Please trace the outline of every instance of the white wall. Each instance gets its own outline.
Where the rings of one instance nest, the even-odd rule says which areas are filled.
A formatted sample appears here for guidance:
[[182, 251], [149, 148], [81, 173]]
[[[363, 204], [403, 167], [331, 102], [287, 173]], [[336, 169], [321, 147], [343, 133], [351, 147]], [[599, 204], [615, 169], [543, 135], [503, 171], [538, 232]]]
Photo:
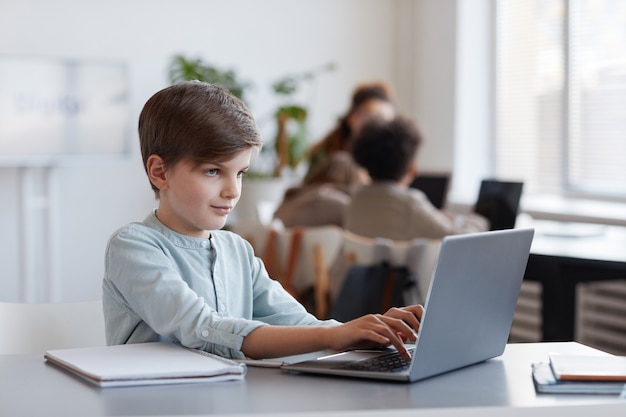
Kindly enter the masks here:
[[493, 0], [436, 1], [416, 1], [415, 20], [415, 77], [413, 89], [414, 114], [425, 139], [418, 158], [418, 167], [423, 172], [448, 172], [452, 174], [451, 188], [448, 196], [455, 206], [466, 210], [468, 205], [472, 205], [477, 194], [481, 179], [489, 176], [492, 171], [489, 161], [492, 143], [492, 96], [491, 84], [493, 56], [492, 51]]
[[456, 36], [456, 20], [457, 8], [456, 1], [424, 1], [417, 3], [416, 19], [415, 48], [416, 83], [414, 88], [415, 104], [415, 116], [424, 138], [419, 157], [419, 169], [423, 171], [451, 171], [453, 166], [453, 149], [455, 106]]
[[[422, 170], [435, 169], [451, 170], [453, 165], [455, 78], [455, 44], [456, 0], [301, 0], [296, 2], [287, 0], [111, 0], [103, 1], [57, 0], [0, 0], [0, 54], [73, 58], [104, 58], [127, 61], [131, 70], [132, 140], [136, 143], [136, 120], [143, 104], [152, 94], [168, 84], [166, 69], [171, 56], [179, 53], [202, 58], [221, 67], [234, 69], [257, 86], [248, 103], [268, 136], [273, 128], [266, 122], [272, 98], [269, 92], [270, 81], [285, 74], [307, 70], [328, 62], [337, 63], [338, 69], [319, 78], [308, 102], [311, 108], [311, 127], [316, 138], [321, 136], [347, 107], [350, 92], [356, 83], [378, 79], [388, 80], [394, 87], [401, 110], [417, 120], [428, 140], [421, 157]], [[53, 211], [53, 229], [59, 232], [52, 241], [54, 258], [48, 271], [36, 263], [26, 266], [36, 273], [24, 280], [24, 267], [19, 261], [23, 243], [20, 227], [20, 180], [22, 171], [17, 168], [0, 168], [0, 300], [72, 300], [99, 297], [104, 253], [107, 237], [118, 227], [128, 222], [141, 220], [155, 204], [138, 155], [138, 147], [134, 144], [134, 154], [126, 161], [88, 166], [69, 166], [53, 168], [57, 209]], [[46, 173], [34, 172], [34, 184], [44, 183]], [[37, 244], [37, 233], [26, 244]]]
[[493, 151], [493, 126], [494, 122], [492, 118], [493, 98], [492, 80], [494, 75], [494, 64], [493, 47], [494, 41], [493, 30], [495, 17], [492, 8], [493, 0], [458, 1], [456, 29], [456, 41], [455, 88], [454, 101], [455, 111], [453, 125], [455, 130], [453, 151], [454, 161], [454, 179], [450, 199], [460, 202], [473, 204], [478, 193], [481, 179], [489, 177], [493, 171], [491, 155]]

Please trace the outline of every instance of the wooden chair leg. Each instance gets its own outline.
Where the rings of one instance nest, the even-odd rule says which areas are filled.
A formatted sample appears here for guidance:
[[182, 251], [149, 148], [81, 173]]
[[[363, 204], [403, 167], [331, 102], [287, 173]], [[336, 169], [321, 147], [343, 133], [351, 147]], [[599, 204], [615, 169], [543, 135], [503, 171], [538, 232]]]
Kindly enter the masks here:
[[326, 319], [328, 314], [329, 304], [329, 300], [330, 278], [328, 270], [325, 265], [322, 248], [320, 244], [316, 244], [313, 249], [315, 273], [315, 283], [314, 287], [315, 295], [315, 302], [316, 316], [320, 319]]

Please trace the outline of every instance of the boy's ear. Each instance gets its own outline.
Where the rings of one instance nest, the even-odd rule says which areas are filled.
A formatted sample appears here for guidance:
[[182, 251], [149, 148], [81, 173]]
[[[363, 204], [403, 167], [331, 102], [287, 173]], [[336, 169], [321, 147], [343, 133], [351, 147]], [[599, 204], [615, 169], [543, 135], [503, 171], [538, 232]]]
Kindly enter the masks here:
[[148, 157], [146, 164], [146, 170], [150, 181], [154, 186], [160, 190], [167, 188], [167, 180], [166, 169], [165, 164], [163, 160], [160, 156], [153, 154]]

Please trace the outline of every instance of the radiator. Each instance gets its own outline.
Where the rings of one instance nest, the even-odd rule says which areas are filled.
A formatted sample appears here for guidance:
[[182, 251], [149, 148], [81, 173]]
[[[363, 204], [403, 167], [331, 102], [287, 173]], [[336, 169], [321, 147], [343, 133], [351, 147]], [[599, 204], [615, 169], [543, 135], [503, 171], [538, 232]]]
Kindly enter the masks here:
[[524, 342], [540, 342], [542, 339], [542, 303], [541, 299], [542, 293], [542, 287], [540, 283], [531, 281], [523, 281], [515, 312], [513, 321], [509, 337], [509, 342], [513, 343]]
[[590, 283], [582, 283], [577, 285], [576, 340], [581, 343], [611, 353], [619, 355], [626, 355], [626, 280], [618, 280], [616, 281], [602, 281]]

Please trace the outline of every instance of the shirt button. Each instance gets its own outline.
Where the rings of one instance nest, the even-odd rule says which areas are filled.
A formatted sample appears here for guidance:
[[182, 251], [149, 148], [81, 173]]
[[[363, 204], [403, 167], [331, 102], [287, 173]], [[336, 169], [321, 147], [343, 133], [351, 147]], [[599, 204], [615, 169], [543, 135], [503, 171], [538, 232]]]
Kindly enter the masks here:
[[205, 331], [204, 329], [201, 333], [202, 337], [204, 337], [205, 338], [209, 336], [209, 331], [205, 329]]
[[207, 241], [202, 241], [201, 244], [202, 247], [205, 248], [207, 247], [208, 243]]

